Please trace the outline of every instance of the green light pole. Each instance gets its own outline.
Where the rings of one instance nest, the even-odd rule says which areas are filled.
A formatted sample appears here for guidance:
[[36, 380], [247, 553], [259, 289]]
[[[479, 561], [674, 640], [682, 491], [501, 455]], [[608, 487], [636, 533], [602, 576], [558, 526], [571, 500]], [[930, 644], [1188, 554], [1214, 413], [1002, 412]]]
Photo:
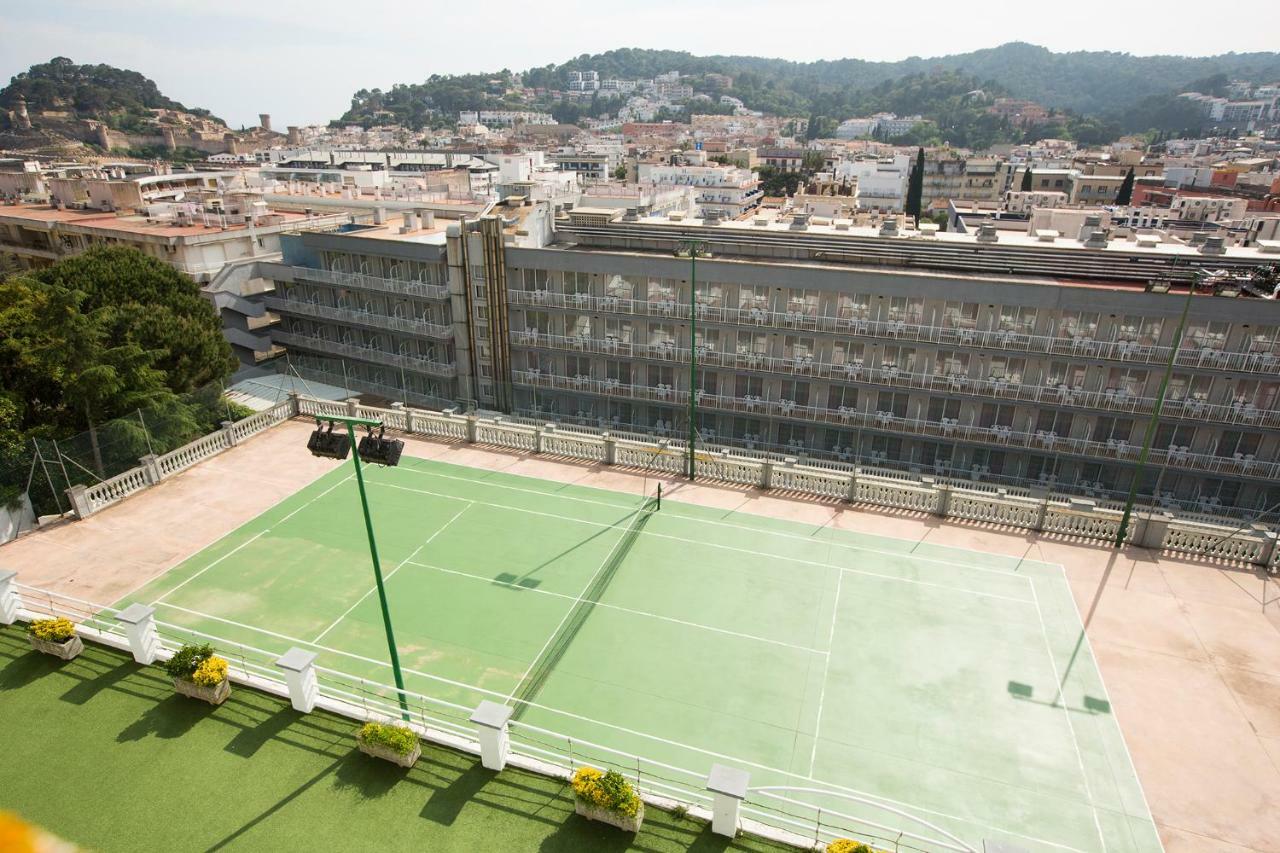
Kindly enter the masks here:
[[1198, 278], [1194, 275], [1188, 283], [1188, 290], [1179, 321], [1172, 340], [1170, 354], [1147, 427], [1137, 466], [1133, 476], [1114, 544], [1117, 549], [1122, 546], [1127, 533], [1141, 478], [1146, 467], [1179, 348], [1189, 313], [1190, 304], [1198, 283]]
[[690, 260], [690, 328], [691, 332], [690, 343], [690, 362], [688, 420], [688, 446], [687, 475], [690, 480], [694, 480], [696, 473], [696, 387], [697, 372], [696, 315], [696, 259], [706, 244], [699, 241], [689, 241], [684, 244], [685, 248], [676, 254], [680, 256], [687, 254]]
[[355, 417], [325, 415], [316, 417], [318, 422], [342, 423], [346, 425], [353, 464], [357, 481], [375, 580], [392, 668], [400, 707], [403, 719], [408, 722], [410, 718], [402, 672], [393, 630], [367, 497], [363, 479], [362, 468], [355, 435], [356, 426], [381, 427], [381, 420]]

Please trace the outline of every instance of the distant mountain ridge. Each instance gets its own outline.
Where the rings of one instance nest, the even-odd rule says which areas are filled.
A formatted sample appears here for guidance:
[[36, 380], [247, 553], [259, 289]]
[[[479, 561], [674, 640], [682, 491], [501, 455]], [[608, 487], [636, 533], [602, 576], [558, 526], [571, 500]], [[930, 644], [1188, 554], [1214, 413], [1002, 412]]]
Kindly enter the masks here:
[[790, 89], [804, 86], [817, 93], [840, 87], [863, 89], [903, 76], [941, 71], [960, 72], [997, 83], [1012, 96], [1036, 101], [1045, 106], [1105, 116], [1149, 96], [1175, 92], [1195, 80], [1219, 74], [1259, 82], [1280, 81], [1280, 52], [1232, 53], [1209, 57], [1141, 56], [1115, 52], [1089, 51], [1058, 53], [1025, 42], [1011, 42], [992, 48], [933, 58], [914, 57], [889, 63], [856, 59], [822, 60], [805, 63], [749, 56], [695, 56], [686, 52], [622, 49], [578, 57], [560, 65], [534, 69], [526, 74], [526, 85], [545, 85], [542, 81], [571, 70], [592, 69], [604, 76], [625, 78], [650, 77], [671, 69], [691, 74], [720, 73], [733, 76], [745, 73], [770, 78]]

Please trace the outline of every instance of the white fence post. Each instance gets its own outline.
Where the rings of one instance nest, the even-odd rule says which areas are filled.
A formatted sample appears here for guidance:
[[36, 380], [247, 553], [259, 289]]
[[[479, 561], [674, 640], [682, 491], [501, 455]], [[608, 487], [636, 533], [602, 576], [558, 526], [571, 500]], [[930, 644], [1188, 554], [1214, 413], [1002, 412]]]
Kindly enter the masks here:
[[76, 518], [81, 520], [86, 518], [93, 514], [93, 510], [86, 493], [87, 487], [81, 484], [75, 484], [64, 491], [71, 504], [73, 512]]
[[154, 618], [155, 609], [140, 603], [134, 603], [116, 615], [116, 620], [124, 625], [131, 652], [136, 662], [143, 664], [150, 664], [156, 661], [160, 648], [160, 642]]
[[764, 490], [770, 489], [772, 485], [773, 460], [765, 459], [762, 464], [759, 487]]
[[713, 833], [732, 838], [737, 834], [741, 803], [746, 798], [750, 775], [745, 771], [714, 763], [710, 771], [706, 786], [713, 795], [713, 811], [712, 829]]
[[290, 417], [297, 417], [300, 413], [300, 398], [298, 392], [294, 391], [290, 391], [288, 394], [289, 409], [288, 409]]
[[220, 428], [223, 436], [224, 444], [228, 448], [236, 446], [237, 442], [233, 428], [234, 426], [233, 421], [220, 421]]
[[605, 465], [614, 465], [616, 461], [616, 440], [609, 432], [605, 432], [602, 436], [604, 447], [603, 454], [604, 458], [603, 461]]
[[472, 414], [465, 415], [466, 427], [466, 441], [469, 443], [476, 443], [477, 437], [477, 423], [478, 419], [476, 415]]
[[16, 586], [16, 572], [11, 570], [0, 571], [0, 624], [11, 625], [16, 621], [21, 602]]
[[1049, 493], [1047, 489], [1031, 489], [1031, 496], [1038, 502], [1036, 520], [1033, 529], [1037, 531], [1043, 531], [1048, 510], [1049, 504]]
[[318, 696], [319, 689], [314, 665], [317, 658], [316, 653], [293, 647], [275, 661], [275, 665], [283, 671], [292, 706], [296, 710], [303, 713], [309, 713], [314, 709]]
[[351, 397], [345, 400], [346, 410], [347, 416], [352, 417], [357, 417], [357, 410], [359, 403], [359, 397]]
[[484, 767], [491, 770], [500, 771], [504, 769], [508, 758], [509, 748], [509, 734], [508, 723], [514, 711], [512, 707], [484, 699], [476, 708], [469, 720], [475, 725], [481, 749], [481, 760]]

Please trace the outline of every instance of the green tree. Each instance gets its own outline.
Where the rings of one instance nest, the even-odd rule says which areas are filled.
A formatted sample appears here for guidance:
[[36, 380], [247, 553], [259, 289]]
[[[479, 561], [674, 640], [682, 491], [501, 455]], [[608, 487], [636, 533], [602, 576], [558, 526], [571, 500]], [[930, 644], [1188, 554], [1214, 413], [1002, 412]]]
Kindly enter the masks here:
[[1024, 169], [1021, 180], [1020, 189], [1023, 192], [1029, 192], [1032, 188], [1032, 169], [1029, 163]]
[[617, 167], [613, 172], [613, 177], [617, 180], [625, 181], [627, 174], [627, 166], [623, 164]]
[[910, 175], [905, 205], [905, 211], [907, 215], [912, 217], [917, 223], [920, 219], [923, 193], [923, 183], [925, 164], [925, 154], [922, 146], [918, 151], [915, 165]]
[[162, 411], [171, 431], [189, 433], [201, 420], [197, 410], [180, 415], [178, 397], [206, 384], [227, 379], [235, 364], [216, 314], [192, 280], [162, 262], [128, 247], [97, 248], [34, 273], [12, 276], [0, 283], [0, 387], [12, 410], [2, 444], [37, 436], [57, 439], [87, 430], [99, 477], [107, 470], [98, 433], [100, 425], [145, 406]]
[[1134, 170], [1131, 166], [1117, 192], [1116, 201], [1116, 205], [1126, 206], [1131, 203], [1135, 179], [1135, 174]]

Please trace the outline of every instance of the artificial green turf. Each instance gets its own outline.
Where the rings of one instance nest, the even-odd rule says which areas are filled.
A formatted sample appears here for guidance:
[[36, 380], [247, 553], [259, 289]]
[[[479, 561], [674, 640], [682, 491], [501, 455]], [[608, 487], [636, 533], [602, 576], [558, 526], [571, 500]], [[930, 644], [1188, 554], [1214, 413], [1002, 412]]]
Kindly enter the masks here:
[[[1160, 845], [1065, 580], [1058, 566], [682, 503], [670, 495], [632, 543], [625, 536], [642, 497], [405, 457], [397, 469], [365, 468], [401, 661], [409, 689], [470, 708], [483, 699], [527, 699], [519, 720], [575, 738], [579, 758], [583, 740], [685, 769], [698, 786], [713, 762], [748, 768], [753, 784], [842, 789], [882, 800], [956, 833], [977, 849], [990, 837], [1036, 850], [1156, 851]], [[318, 644], [321, 665], [384, 684], [391, 681], [381, 615], [371, 585], [366, 541], [350, 465], [342, 465], [126, 599], [158, 604], [159, 619], [226, 639], [223, 652], [254, 656], [264, 665], [290, 645]], [[805, 802], [910, 829], [903, 818], [838, 795], [804, 794]], [[563, 752], [567, 742], [538, 733], [544, 747]], [[595, 584], [607, 568], [608, 587]]]
[[0, 805], [70, 841], [101, 852], [146, 850], [397, 851], [782, 850], [758, 839], [740, 838], [728, 845], [701, 823], [649, 808], [642, 831], [635, 836], [574, 816], [571, 793], [564, 783], [511, 769], [499, 774], [483, 769], [472, 756], [426, 745], [419, 763], [407, 771], [354, 751], [354, 721], [322, 713], [302, 715], [274, 697], [237, 687], [226, 704], [217, 708], [176, 695], [160, 668], [138, 666], [126, 655], [88, 643], [81, 657], [66, 663], [30, 650], [19, 627], [0, 628], [0, 725], [4, 745], [0, 771]]

